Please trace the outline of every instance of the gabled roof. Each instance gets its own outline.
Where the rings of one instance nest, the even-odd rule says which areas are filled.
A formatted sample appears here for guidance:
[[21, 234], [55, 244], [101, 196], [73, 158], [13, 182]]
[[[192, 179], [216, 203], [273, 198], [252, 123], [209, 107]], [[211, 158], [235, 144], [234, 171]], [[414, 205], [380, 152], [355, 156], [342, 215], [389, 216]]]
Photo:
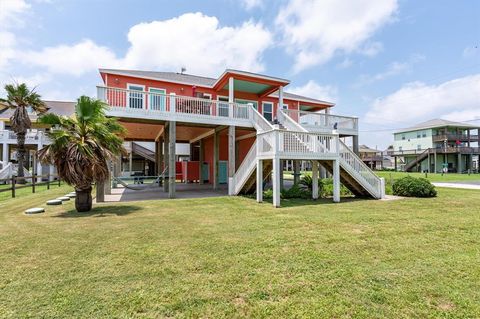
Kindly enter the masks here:
[[360, 145], [359, 148], [359, 152], [366, 153], [376, 153], [381, 151], [374, 149], [373, 149], [365, 145]]
[[[283, 82], [285, 85], [291, 82], [287, 81], [289, 80], [254, 73], [230, 69], [228, 69], [217, 79], [209, 77], [198, 76], [189, 74], [172, 72], [165, 72], [149, 71], [135, 70], [113, 69], [99, 69], [100, 73], [114, 74], [141, 78], [146, 79], [170, 82], [174, 83], [199, 86], [202, 87], [213, 88], [218, 81], [226, 74], [230, 73], [261, 78], [274, 81]], [[321, 104], [329, 106], [334, 106], [334, 103], [308, 97], [286, 92], [284, 92], [284, 98], [307, 103]], [[278, 98], [278, 90], [268, 95], [270, 97]]]
[[394, 133], [400, 133], [420, 130], [427, 129], [435, 128], [450, 127], [456, 127], [469, 129], [473, 129], [480, 128], [480, 126], [476, 125], [469, 124], [467, 123], [457, 122], [441, 119], [431, 119], [433, 120], [426, 121], [415, 125], [411, 127], [399, 130]]
[[160, 80], [177, 83], [184, 84], [207, 87], [211, 87], [218, 80], [214, 78], [192, 75], [183, 73], [150, 71], [132, 70], [110, 69], [99, 69], [100, 73], [116, 74], [155, 80]]

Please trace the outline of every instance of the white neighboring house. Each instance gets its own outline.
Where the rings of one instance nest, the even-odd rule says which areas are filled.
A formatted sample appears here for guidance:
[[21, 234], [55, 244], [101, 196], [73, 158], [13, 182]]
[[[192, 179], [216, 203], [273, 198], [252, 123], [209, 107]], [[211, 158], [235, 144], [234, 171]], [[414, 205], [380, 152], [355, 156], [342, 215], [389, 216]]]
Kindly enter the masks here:
[[[30, 118], [32, 122], [32, 128], [26, 134], [25, 144], [27, 151], [25, 165], [27, 171], [25, 175], [27, 176], [33, 173], [39, 175], [55, 174], [55, 169], [53, 165], [43, 165], [34, 159], [36, 152], [50, 142], [44, 132], [50, 128], [37, 124], [37, 117], [35, 113], [31, 113]], [[2, 163], [1, 168], [6, 168], [9, 162], [16, 164], [16, 151], [17, 145], [16, 134], [10, 128], [10, 118], [14, 111], [5, 105], [0, 105], [0, 159]], [[75, 106], [75, 102], [65, 101], [44, 101], [47, 106], [48, 112], [60, 115], [71, 116], [74, 112]], [[7, 178], [16, 173], [16, 168], [3, 172], [8, 174]]]

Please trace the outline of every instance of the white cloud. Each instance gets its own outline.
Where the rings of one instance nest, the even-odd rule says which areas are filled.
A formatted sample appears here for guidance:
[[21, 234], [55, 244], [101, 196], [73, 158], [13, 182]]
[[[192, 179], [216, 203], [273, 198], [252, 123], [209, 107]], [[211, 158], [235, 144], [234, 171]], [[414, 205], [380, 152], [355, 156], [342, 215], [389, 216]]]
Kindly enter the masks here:
[[401, 62], [395, 61], [389, 64], [385, 70], [376, 74], [372, 75], [362, 75], [359, 82], [356, 84], [359, 86], [372, 83], [378, 81], [384, 80], [393, 76], [406, 73], [412, 71], [414, 65], [424, 60], [425, 60], [425, 56], [418, 54], [414, 54], [408, 60]]
[[337, 100], [337, 95], [338, 91], [336, 87], [329, 85], [319, 85], [316, 81], [310, 80], [305, 85], [296, 87], [289, 88], [288, 91], [292, 93], [310, 97], [329, 102], [335, 103]]
[[262, 7], [264, 2], [263, 0], [241, 0], [242, 3], [244, 7], [248, 10], [250, 10], [256, 7]]
[[131, 28], [127, 36], [131, 44], [125, 59], [125, 64], [131, 67], [164, 69], [165, 70], [179, 70], [182, 66], [186, 67], [188, 73], [216, 76], [226, 68], [236, 68], [256, 72], [263, 71], [265, 68], [261, 60], [262, 54], [272, 43], [272, 36], [261, 24], [248, 21], [237, 27], [220, 26], [218, 19], [198, 13], [187, 13], [176, 18], [148, 23], [141, 23]]
[[2, 0], [0, 3], [0, 20], [2, 24], [2, 27], [12, 27], [11, 23], [12, 24], [16, 23], [14, 24], [22, 23], [21, 14], [28, 10], [31, 6], [25, 2], [27, 1], [21, 0]]
[[462, 55], [464, 58], [468, 58], [475, 57], [479, 55], [480, 55], [480, 50], [478, 46], [469, 46], [464, 49]]
[[389, 124], [395, 127], [403, 127], [405, 123], [413, 124], [427, 120], [437, 118], [441, 118], [459, 121], [470, 120], [480, 116], [480, 74], [476, 74], [452, 80], [436, 85], [429, 85], [419, 82], [409, 83], [390, 95], [383, 98], [379, 98], [374, 101], [370, 109], [366, 114], [365, 121], [367, 123]]
[[61, 45], [53, 47], [49, 47], [45, 48], [40, 51], [30, 51], [23, 53], [18, 53], [22, 58], [23, 63], [44, 67], [51, 73], [61, 73], [79, 76], [96, 69], [100, 66], [110, 66], [114, 67], [120, 65], [113, 51], [106, 47], [97, 45], [92, 41], [87, 39], [73, 45]]
[[68, 74], [79, 76], [95, 70], [99, 67], [153, 69], [179, 71], [182, 67], [186, 67], [188, 73], [217, 76], [226, 68], [236, 68], [249, 71], [258, 72], [265, 70], [262, 60], [262, 54], [272, 43], [272, 36], [261, 24], [248, 21], [237, 27], [221, 27], [217, 18], [206, 16], [201, 13], [188, 13], [172, 19], [138, 24], [129, 29], [128, 36], [130, 46], [124, 57], [118, 57], [110, 48], [96, 44], [93, 40], [86, 39], [72, 45], [61, 45], [45, 48], [40, 51], [29, 51], [21, 54], [23, 63], [44, 67], [50, 72]]
[[307, 0], [290, 0], [288, 4], [279, 12], [276, 18], [276, 24], [283, 33], [283, 41], [288, 53], [295, 56], [295, 71], [300, 71], [311, 66], [324, 63], [329, 60], [338, 52], [361, 52], [372, 55], [381, 50], [381, 44], [377, 42], [367, 43], [376, 31], [393, 19], [398, 6], [397, 0], [363, 0], [351, 1], [327, 0], [323, 1]]

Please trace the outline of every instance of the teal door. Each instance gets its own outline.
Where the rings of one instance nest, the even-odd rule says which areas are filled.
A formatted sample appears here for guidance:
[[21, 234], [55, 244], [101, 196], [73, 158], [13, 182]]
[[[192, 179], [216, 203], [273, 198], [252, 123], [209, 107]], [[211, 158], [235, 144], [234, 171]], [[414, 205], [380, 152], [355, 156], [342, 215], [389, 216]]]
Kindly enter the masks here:
[[228, 180], [227, 178], [228, 174], [228, 162], [226, 161], [219, 161], [218, 166], [218, 172], [219, 184], [226, 184]]
[[202, 162], [201, 173], [201, 178], [204, 182], [209, 180], [209, 164], [204, 162], [203, 164]]

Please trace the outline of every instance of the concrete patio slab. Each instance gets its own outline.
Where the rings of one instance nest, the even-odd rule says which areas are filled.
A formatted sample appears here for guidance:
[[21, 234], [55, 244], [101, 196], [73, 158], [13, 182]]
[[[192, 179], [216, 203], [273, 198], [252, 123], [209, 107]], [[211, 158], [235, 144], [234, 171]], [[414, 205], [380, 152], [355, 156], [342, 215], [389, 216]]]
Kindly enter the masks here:
[[[105, 202], [121, 202], [134, 201], [151, 200], [168, 199], [168, 192], [164, 192], [162, 187], [147, 187], [143, 190], [133, 190], [121, 187], [112, 189], [112, 195], [105, 195]], [[228, 196], [228, 190], [227, 185], [220, 185], [218, 190], [213, 190], [211, 184], [203, 184], [203, 185], [192, 183], [191, 184], [177, 183], [176, 186], [176, 198], [196, 198], [211, 197]]]

